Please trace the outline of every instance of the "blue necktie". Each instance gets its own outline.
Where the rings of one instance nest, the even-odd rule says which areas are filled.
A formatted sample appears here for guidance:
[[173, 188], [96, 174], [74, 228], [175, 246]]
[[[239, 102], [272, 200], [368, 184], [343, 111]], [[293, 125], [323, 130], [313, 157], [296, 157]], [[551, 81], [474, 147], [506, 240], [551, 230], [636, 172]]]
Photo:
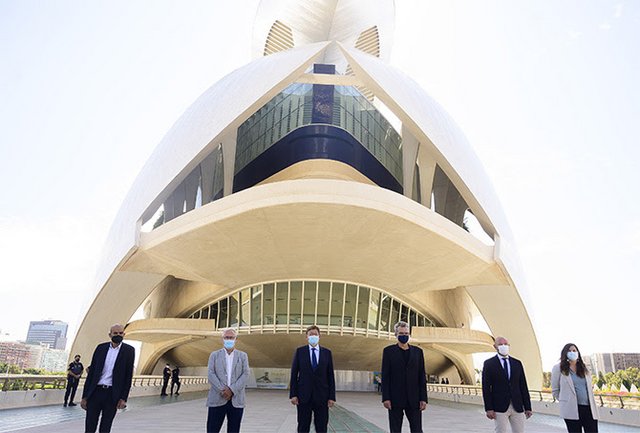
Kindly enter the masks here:
[[312, 369], [315, 371], [317, 369], [318, 365], [316, 354], [316, 348], [312, 348]]

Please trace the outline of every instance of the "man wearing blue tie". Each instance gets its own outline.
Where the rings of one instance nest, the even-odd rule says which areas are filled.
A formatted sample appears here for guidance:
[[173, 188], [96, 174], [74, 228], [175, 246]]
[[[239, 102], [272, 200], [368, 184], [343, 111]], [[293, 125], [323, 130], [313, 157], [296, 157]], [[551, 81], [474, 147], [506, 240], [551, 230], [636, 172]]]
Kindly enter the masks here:
[[317, 326], [313, 325], [307, 328], [306, 333], [308, 344], [298, 348], [294, 354], [292, 365], [290, 387], [290, 402], [297, 407], [297, 432], [310, 432], [312, 413], [316, 432], [321, 433], [327, 432], [329, 409], [335, 402], [335, 378], [331, 350], [319, 346], [320, 330]]
[[482, 374], [482, 381], [483, 397], [486, 415], [490, 419], [495, 420], [496, 433], [507, 433], [509, 424], [513, 433], [524, 433], [524, 420], [532, 415], [532, 410], [529, 392], [523, 367], [521, 362], [515, 358], [509, 356], [510, 345], [507, 339], [503, 337], [497, 337], [494, 344], [497, 354], [484, 362]]

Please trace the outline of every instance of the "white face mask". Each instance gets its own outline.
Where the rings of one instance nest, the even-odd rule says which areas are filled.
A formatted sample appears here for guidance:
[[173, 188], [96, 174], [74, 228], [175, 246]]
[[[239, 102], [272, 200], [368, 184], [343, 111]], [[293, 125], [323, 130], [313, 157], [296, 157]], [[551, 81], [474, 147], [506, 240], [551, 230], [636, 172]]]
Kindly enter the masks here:
[[571, 351], [567, 352], [567, 359], [570, 361], [576, 361], [579, 357], [579, 353], [577, 352], [576, 352]]
[[498, 346], [498, 350], [499, 354], [503, 356], [507, 356], [509, 353], [510, 346], [508, 345], [503, 344]]

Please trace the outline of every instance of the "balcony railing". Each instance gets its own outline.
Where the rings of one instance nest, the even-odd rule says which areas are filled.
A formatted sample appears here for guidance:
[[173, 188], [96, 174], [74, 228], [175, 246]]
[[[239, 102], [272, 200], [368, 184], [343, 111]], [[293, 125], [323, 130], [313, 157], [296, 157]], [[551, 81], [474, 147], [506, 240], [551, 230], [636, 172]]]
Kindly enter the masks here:
[[[0, 391], [17, 391], [47, 389], [65, 389], [67, 382], [66, 376], [62, 375], [8, 375], [10, 376], [0, 377]], [[163, 376], [148, 376], [134, 376], [132, 382], [132, 387], [157, 386], [162, 386], [163, 380]], [[180, 381], [182, 386], [189, 385], [206, 384], [208, 379], [202, 376], [181, 376]], [[80, 388], [84, 385], [85, 377], [80, 380]]]
[[[608, 408], [615, 408], [633, 410], [640, 410], [640, 396], [634, 395], [621, 395], [613, 393], [596, 393], [595, 398], [596, 403], [599, 407]], [[482, 396], [482, 389], [480, 386], [460, 385], [428, 384], [427, 386], [428, 392], [435, 392], [455, 395]], [[530, 390], [529, 393], [532, 401], [549, 402], [555, 402], [556, 400], [549, 391]]]

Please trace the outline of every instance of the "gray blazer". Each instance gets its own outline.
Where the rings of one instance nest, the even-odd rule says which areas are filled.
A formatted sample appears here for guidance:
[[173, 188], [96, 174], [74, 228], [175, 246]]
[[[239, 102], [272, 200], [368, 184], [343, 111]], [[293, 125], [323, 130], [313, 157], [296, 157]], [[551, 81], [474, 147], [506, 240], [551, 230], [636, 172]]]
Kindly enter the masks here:
[[[209, 407], [216, 407], [226, 405], [227, 401], [220, 393], [227, 384], [226, 350], [224, 348], [211, 353], [208, 363], [208, 379], [211, 386], [206, 405]], [[231, 377], [231, 385], [228, 387], [233, 391], [232, 405], [237, 408], [243, 408], [245, 404], [245, 387], [250, 374], [247, 353], [234, 349], [234, 356]]]
[[[579, 419], [576, 393], [573, 381], [569, 375], [562, 374], [560, 368], [560, 364], [556, 364], [553, 368], [551, 378], [552, 394], [559, 404], [560, 416], [565, 419], [575, 420]], [[590, 374], [585, 375], [587, 386], [588, 397], [593, 419], [597, 420], [599, 415], [592, 388], [592, 384]]]

